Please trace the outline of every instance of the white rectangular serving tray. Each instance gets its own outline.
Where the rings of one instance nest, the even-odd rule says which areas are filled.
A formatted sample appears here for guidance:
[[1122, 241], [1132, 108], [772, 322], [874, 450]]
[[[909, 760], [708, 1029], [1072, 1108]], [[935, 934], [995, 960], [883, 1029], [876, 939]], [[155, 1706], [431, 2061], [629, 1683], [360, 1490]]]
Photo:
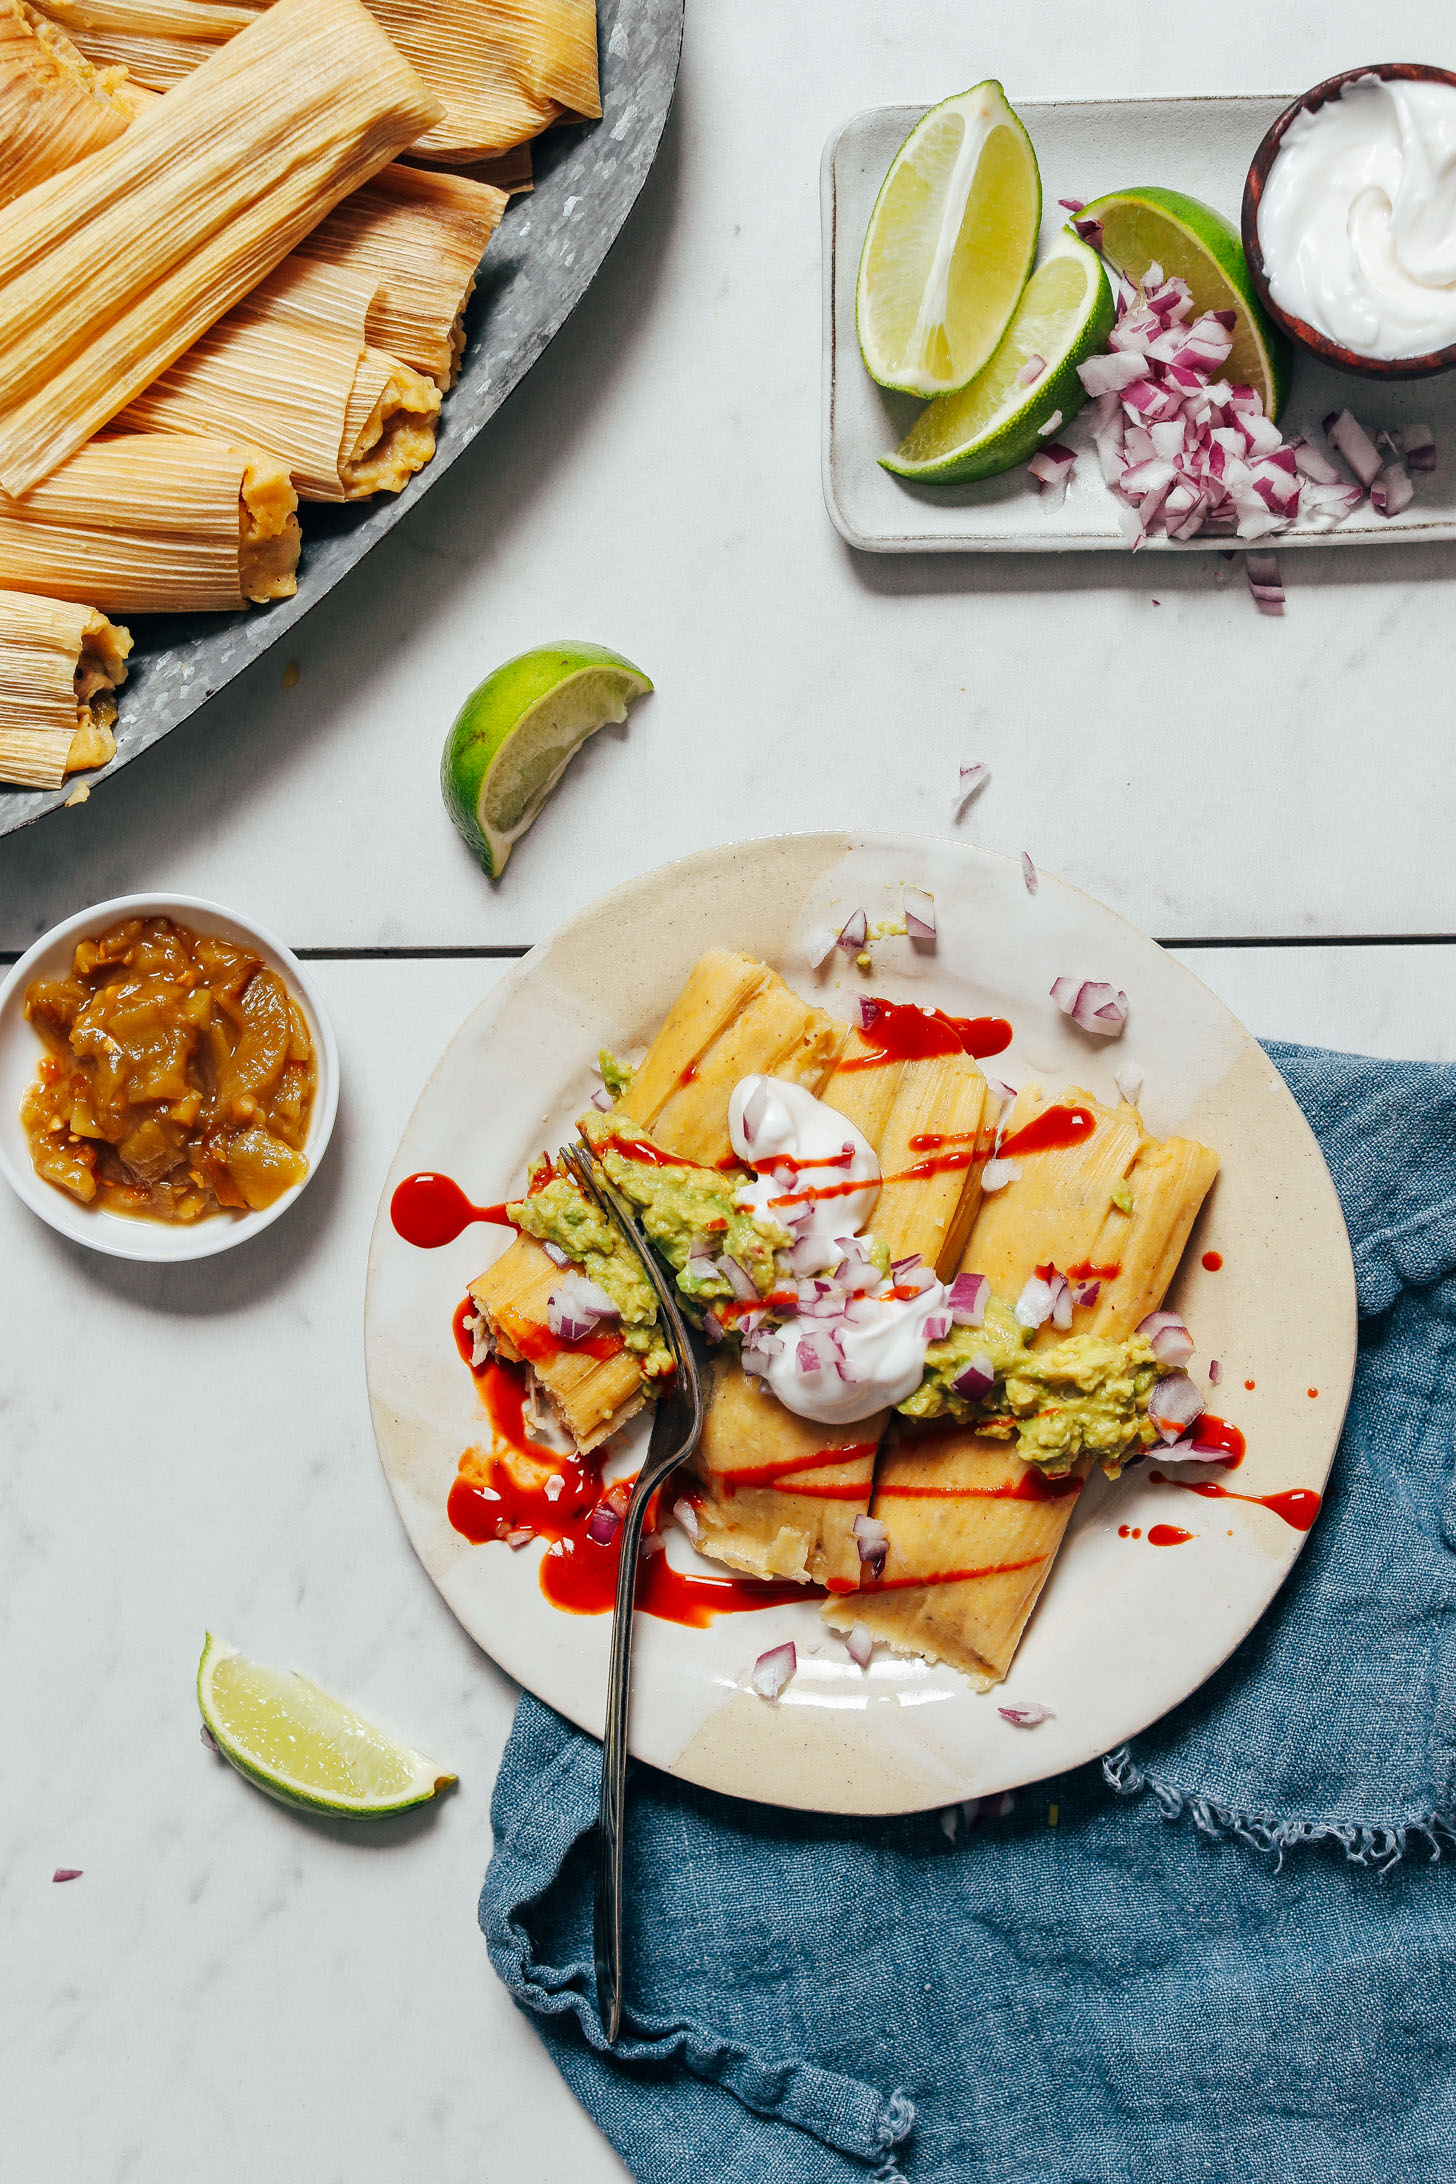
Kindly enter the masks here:
[[[855, 288], [861, 246], [876, 196], [896, 151], [925, 109], [901, 104], [872, 109], [850, 119], [825, 146], [821, 176], [824, 265], [824, 351], [823, 484], [829, 514], [850, 546], [873, 552], [1131, 550], [1081, 419], [1056, 436], [1083, 454], [1060, 508], [1041, 495], [1023, 466], [996, 479], [953, 488], [908, 484], [880, 468], [878, 459], [896, 446], [921, 406], [914, 398], [885, 392], [870, 379], [860, 358], [855, 325]], [[1090, 200], [1115, 188], [1157, 183], [1185, 191], [1214, 205], [1237, 224], [1248, 166], [1264, 133], [1292, 95], [1078, 101], [1015, 100], [1035, 146], [1044, 192], [1043, 247], [1066, 219], [1059, 198]], [[1438, 470], [1418, 477], [1415, 502], [1395, 520], [1379, 516], [1368, 502], [1333, 531], [1294, 526], [1259, 543], [1272, 547], [1456, 540], [1456, 372], [1405, 384], [1375, 382], [1339, 373], [1301, 351], [1282, 427], [1322, 444], [1321, 419], [1332, 409], [1350, 407], [1369, 428], [1428, 422], [1440, 446]], [[1225, 550], [1239, 542], [1221, 534], [1180, 544], [1154, 537], [1142, 551]]]

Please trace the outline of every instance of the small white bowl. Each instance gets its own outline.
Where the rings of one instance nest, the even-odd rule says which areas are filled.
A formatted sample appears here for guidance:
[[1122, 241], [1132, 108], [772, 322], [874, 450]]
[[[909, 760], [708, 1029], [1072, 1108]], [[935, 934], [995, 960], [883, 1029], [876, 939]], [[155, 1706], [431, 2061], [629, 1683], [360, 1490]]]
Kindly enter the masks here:
[[[117, 1258], [154, 1262], [193, 1261], [227, 1250], [266, 1229], [289, 1208], [316, 1173], [332, 1132], [337, 1106], [339, 1068], [336, 1042], [317, 987], [292, 953], [269, 931], [217, 904], [193, 897], [138, 894], [99, 903], [58, 924], [27, 951], [0, 985], [0, 1172], [26, 1204], [56, 1231], [88, 1247]], [[36, 1175], [19, 1115], [21, 1099], [47, 1049], [24, 1016], [24, 991], [33, 978], [69, 972], [76, 943], [130, 917], [161, 917], [251, 948], [284, 979], [302, 1005], [315, 1046], [317, 1081], [305, 1151], [307, 1174], [266, 1209], [241, 1213], [221, 1211], [189, 1224], [120, 1215], [81, 1203]]]

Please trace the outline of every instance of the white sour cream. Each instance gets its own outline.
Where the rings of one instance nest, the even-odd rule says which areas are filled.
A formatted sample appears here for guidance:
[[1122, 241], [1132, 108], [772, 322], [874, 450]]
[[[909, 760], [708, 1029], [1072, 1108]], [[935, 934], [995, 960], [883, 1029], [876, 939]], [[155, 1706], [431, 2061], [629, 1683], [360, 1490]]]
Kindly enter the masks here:
[[[869, 1225], [879, 1193], [881, 1170], [875, 1151], [848, 1118], [800, 1087], [770, 1077], [750, 1076], [736, 1084], [729, 1104], [729, 1130], [734, 1152], [757, 1173], [736, 1202], [790, 1229], [795, 1239], [794, 1266], [800, 1279], [841, 1264], [846, 1243]], [[824, 1321], [791, 1318], [773, 1329], [779, 1348], [753, 1365], [778, 1400], [798, 1415], [833, 1426], [852, 1424], [901, 1401], [920, 1383], [924, 1368], [927, 1319], [946, 1310], [946, 1287], [934, 1280], [916, 1297], [864, 1295], [855, 1299], [846, 1318], [835, 1321], [840, 1356], [853, 1377], [841, 1375]], [[827, 1185], [834, 1189], [827, 1198], [809, 1195]]]
[[1338, 98], [1292, 122], [1272, 166], [1259, 209], [1258, 232], [1271, 294], [1279, 306], [1345, 347], [1379, 361], [1421, 355], [1456, 344], [1456, 87], [1438, 82], [1387, 82], [1368, 76], [1346, 86]]

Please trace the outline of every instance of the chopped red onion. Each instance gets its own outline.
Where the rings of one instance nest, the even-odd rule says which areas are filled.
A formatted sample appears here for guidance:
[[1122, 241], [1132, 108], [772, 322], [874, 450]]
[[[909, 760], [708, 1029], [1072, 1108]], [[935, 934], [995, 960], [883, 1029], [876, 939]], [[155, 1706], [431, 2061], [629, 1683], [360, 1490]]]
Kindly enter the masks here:
[[981, 1352], [974, 1355], [954, 1377], [951, 1383], [953, 1391], [968, 1400], [980, 1400], [992, 1391], [995, 1379], [994, 1367], [989, 1353]]
[[903, 891], [904, 914], [907, 934], [912, 940], [934, 942], [938, 934], [933, 897], [926, 890], [916, 887], [906, 887]]
[[684, 1497], [673, 1503], [672, 1514], [693, 1545], [697, 1546], [700, 1536], [700, 1527], [697, 1512], [692, 1502]]
[[1045, 374], [1047, 367], [1045, 358], [1038, 354], [1032, 354], [1026, 361], [1015, 376], [1017, 385], [1030, 386]]
[[989, 1279], [985, 1275], [972, 1272], [961, 1272], [956, 1275], [949, 1288], [947, 1301], [951, 1317], [955, 1324], [976, 1328], [982, 1325], [986, 1304], [990, 1291]]
[[889, 1533], [883, 1522], [861, 1512], [853, 1520], [853, 1531], [861, 1564], [871, 1577], [878, 1579], [883, 1573], [888, 1553]]
[[505, 1536], [507, 1545], [517, 1551], [536, 1538], [534, 1527], [523, 1525], [509, 1530]]
[[1078, 237], [1095, 250], [1101, 250], [1103, 232], [1101, 223], [1091, 218], [1073, 217], [1071, 224]]
[[83, 1869], [57, 1867], [53, 1873], [53, 1883], [65, 1883], [83, 1877]]
[[997, 1711], [1003, 1719], [1015, 1726], [1025, 1728], [1037, 1726], [1049, 1718], [1054, 1718], [1053, 1709], [1041, 1702], [1022, 1702], [1008, 1706], [999, 1706]]
[[1058, 1007], [1086, 1032], [1108, 1038], [1120, 1036], [1126, 1024], [1128, 1003], [1126, 994], [1104, 981], [1078, 981], [1066, 976], [1055, 979], [1050, 992]]
[[751, 1678], [752, 1689], [765, 1700], [776, 1700], [796, 1672], [797, 1664], [796, 1648], [791, 1640], [760, 1654], [753, 1668]]
[[1210, 1359], [1208, 1367], [1208, 1377], [1211, 1385], [1218, 1385], [1223, 1380], [1223, 1365], [1219, 1359]]
[[846, 1649], [861, 1669], [868, 1669], [872, 1657], [874, 1642], [873, 1636], [866, 1626], [856, 1623], [843, 1635]]
[[1394, 462], [1384, 467], [1370, 490], [1371, 503], [1382, 516], [1391, 518], [1401, 513], [1414, 498], [1415, 488], [1404, 463]]
[[923, 1255], [917, 1251], [890, 1262], [890, 1272], [895, 1277], [923, 1265]]
[[591, 1106], [601, 1112], [609, 1112], [614, 1103], [612, 1096], [604, 1087], [599, 1087], [592, 1093], [590, 1101]]
[[600, 1503], [593, 1511], [585, 1526], [586, 1537], [598, 1544], [609, 1545], [614, 1542], [621, 1528], [623, 1519], [615, 1510], [605, 1503]]
[[988, 763], [978, 761], [968, 765], [961, 765], [959, 769], [959, 782], [955, 808], [958, 817], [965, 805], [990, 779], [990, 769]]
[[722, 1322], [712, 1308], [708, 1307], [704, 1312], [703, 1318], [705, 1339], [710, 1348], [720, 1345], [725, 1339], [726, 1331]]
[[1437, 446], [1434, 435], [1429, 426], [1423, 424], [1405, 427], [1404, 436], [1407, 468], [1412, 472], [1433, 472], [1437, 466]]
[[1159, 1381], [1153, 1390], [1149, 1402], [1149, 1416], [1164, 1441], [1170, 1443], [1178, 1439], [1184, 1428], [1192, 1424], [1205, 1410], [1203, 1398], [1186, 1372], [1176, 1372]]
[[218, 1745], [206, 1723], [204, 1721], [200, 1726], [200, 1739], [205, 1748], [215, 1754], [219, 1751]]
[[868, 929], [867, 912], [862, 908], [857, 908], [846, 920], [837, 937], [837, 945], [847, 953], [856, 953], [865, 947]]
[[1073, 1301], [1071, 1286], [1064, 1275], [1054, 1270], [1050, 1286], [1052, 1292], [1051, 1323], [1060, 1331], [1069, 1331], [1072, 1325]]
[[927, 1344], [943, 1341], [949, 1334], [953, 1323], [949, 1313], [927, 1315], [924, 1322], [923, 1335]]
[[1026, 891], [1035, 896], [1039, 885], [1039, 874], [1028, 852], [1022, 851], [1021, 856], [1022, 873]]
[[1091, 357], [1077, 367], [1078, 376], [1089, 397], [1117, 393], [1149, 377], [1149, 364], [1146, 356], [1130, 350], [1119, 350], [1110, 354]]
[[1130, 1105], [1136, 1105], [1141, 1096], [1144, 1086], [1144, 1072], [1133, 1064], [1126, 1064], [1115, 1074], [1114, 1082], [1121, 1098]]
[[1064, 422], [1064, 412], [1060, 409], [1056, 409], [1046, 421], [1037, 427], [1038, 437], [1048, 437], [1060, 428]]
[[648, 1559], [657, 1554], [665, 1551], [666, 1542], [658, 1531], [646, 1533], [641, 1542], [640, 1552], [642, 1559]]
[[1008, 1184], [1021, 1178], [1022, 1170], [1020, 1163], [1009, 1159], [991, 1159], [982, 1171], [982, 1193], [995, 1193]]
[[1058, 202], [1059, 206], [1074, 215], [1079, 214], [1084, 210], [1086, 201], [1072, 198], [1060, 198]]
[[1034, 455], [1026, 467], [1045, 490], [1065, 485], [1076, 462], [1076, 453], [1060, 443], [1054, 442]]
[[548, 1257], [559, 1267], [567, 1267], [572, 1263], [568, 1254], [550, 1239], [542, 1241], [542, 1248]]
[[716, 1269], [728, 1282], [737, 1301], [751, 1303], [757, 1300], [758, 1292], [752, 1277], [737, 1259], [724, 1253], [715, 1262]]
[[1101, 1285], [1100, 1280], [1081, 1282], [1073, 1288], [1073, 1303], [1080, 1308], [1089, 1308], [1095, 1305], [1099, 1297]]
[[1342, 473], [1332, 461], [1310, 443], [1301, 438], [1289, 443], [1294, 453], [1296, 465], [1301, 475], [1315, 483], [1322, 485], [1343, 485], [1345, 481]]
[[1324, 419], [1324, 429], [1327, 437], [1352, 470], [1362, 486], [1368, 490], [1374, 483], [1382, 468], [1382, 460], [1373, 440], [1349, 410], [1345, 409]]
[[803, 1374], [820, 1372], [825, 1369], [824, 1362], [814, 1342], [807, 1338], [800, 1337], [796, 1346], [795, 1359], [797, 1371]]
[[1161, 1309], [1150, 1314], [1139, 1322], [1135, 1331], [1146, 1339], [1159, 1363], [1171, 1368], [1179, 1368], [1187, 1364], [1195, 1349], [1194, 1340], [1179, 1314], [1171, 1309]]
[[561, 1341], [572, 1342], [588, 1337], [604, 1320], [620, 1320], [619, 1308], [607, 1292], [599, 1285], [581, 1273], [569, 1273], [550, 1293], [547, 1300], [547, 1320], [551, 1333]]
[[554, 1503], [559, 1499], [565, 1487], [565, 1480], [563, 1475], [559, 1473], [553, 1473], [547, 1479], [544, 1486], [544, 1492], [548, 1501]]
[[821, 926], [811, 932], [804, 944], [804, 954], [807, 967], [812, 970], [818, 969], [834, 949], [838, 937], [833, 927]]
[[1283, 616], [1285, 595], [1278, 559], [1273, 553], [1250, 553], [1246, 558], [1246, 574], [1250, 591], [1259, 612], [1266, 615]]
[[1015, 1307], [1015, 1317], [1020, 1325], [1032, 1329], [1041, 1327], [1052, 1314], [1055, 1293], [1051, 1283], [1034, 1274], [1025, 1284]]

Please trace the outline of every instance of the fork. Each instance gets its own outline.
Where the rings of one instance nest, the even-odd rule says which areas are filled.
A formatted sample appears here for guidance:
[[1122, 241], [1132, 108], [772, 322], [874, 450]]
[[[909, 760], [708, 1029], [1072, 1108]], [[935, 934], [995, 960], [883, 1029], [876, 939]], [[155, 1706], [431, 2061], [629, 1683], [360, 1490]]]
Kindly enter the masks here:
[[701, 1365], [673, 1291], [640, 1230], [632, 1210], [603, 1172], [589, 1146], [579, 1143], [559, 1150], [562, 1164], [634, 1251], [653, 1287], [676, 1367], [673, 1391], [657, 1399], [649, 1445], [623, 1521], [612, 1628], [600, 1788], [598, 1853], [594, 1901], [594, 1960], [599, 2017], [609, 2046], [615, 2044], [620, 2030], [623, 1984], [623, 1895], [627, 1742], [634, 1599], [639, 1547], [646, 1511], [654, 1490], [695, 1450], [701, 1432], [704, 1406]]

